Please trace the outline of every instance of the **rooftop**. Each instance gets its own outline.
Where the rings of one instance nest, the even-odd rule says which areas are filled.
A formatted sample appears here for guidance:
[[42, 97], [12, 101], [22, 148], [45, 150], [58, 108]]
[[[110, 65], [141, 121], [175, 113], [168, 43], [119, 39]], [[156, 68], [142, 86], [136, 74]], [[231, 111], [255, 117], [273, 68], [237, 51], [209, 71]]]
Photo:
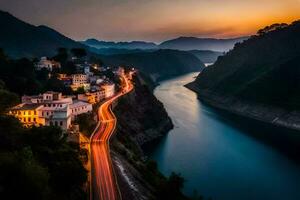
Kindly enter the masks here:
[[16, 106], [11, 109], [12, 111], [21, 110], [33, 110], [37, 109], [43, 105], [40, 104], [20, 104]]
[[70, 105], [71, 110], [73, 108], [84, 106], [87, 106], [91, 104], [81, 101], [75, 100], [74, 99], [73, 104]]

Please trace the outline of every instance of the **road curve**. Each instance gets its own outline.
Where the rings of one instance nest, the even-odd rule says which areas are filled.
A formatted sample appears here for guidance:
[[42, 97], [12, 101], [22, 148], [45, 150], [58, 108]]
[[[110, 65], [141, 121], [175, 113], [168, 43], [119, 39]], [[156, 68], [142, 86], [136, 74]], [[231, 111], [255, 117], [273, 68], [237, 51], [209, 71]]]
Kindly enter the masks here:
[[118, 188], [116, 179], [114, 173], [111, 160], [109, 146], [109, 140], [114, 132], [116, 125], [116, 118], [112, 111], [112, 104], [115, 100], [131, 91], [133, 89], [133, 85], [124, 74], [122, 77], [122, 91], [117, 94], [113, 97], [106, 101], [99, 107], [98, 111], [98, 115], [99, 121], [96, 128], [94, 132], [90, 138], [91, 162], [92, 165], [91, 170], [91, 189], [90, 200], [121, 200], [121, 195]]

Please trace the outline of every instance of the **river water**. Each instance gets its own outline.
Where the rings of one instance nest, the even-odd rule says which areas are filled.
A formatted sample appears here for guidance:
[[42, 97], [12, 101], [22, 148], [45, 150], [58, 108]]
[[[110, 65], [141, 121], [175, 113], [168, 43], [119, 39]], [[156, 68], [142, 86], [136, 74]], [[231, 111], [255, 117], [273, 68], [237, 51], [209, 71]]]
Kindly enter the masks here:
[[192, 73], [186, 75], [162, 82], [154, 91], [155, 96], [163, 103], [175, 126], [173, 130], [157, 144], [148, 151], [149, 157], [157, 161], [159, 169], [163, 174], [168, 175], [173, 171], [181, 174], [186, 179], [184, 193], [191, 196], [195, 193], [195, 190], [206, 198], [210, 197], [215, 200], [278, 200], [300, 200], [300, 165], [284, 153], [280, 151], [275, 147], [250, 134], [252, 133], [261, 134], [274, 131], [259, 128], [255, 128], [256, 124], [251, 122], [242, 123], [234, 118], [229, 117], [203, 104], [197, 99], [196, 94], [183, 86], [183, 85], [192, 81], [198, 73]]

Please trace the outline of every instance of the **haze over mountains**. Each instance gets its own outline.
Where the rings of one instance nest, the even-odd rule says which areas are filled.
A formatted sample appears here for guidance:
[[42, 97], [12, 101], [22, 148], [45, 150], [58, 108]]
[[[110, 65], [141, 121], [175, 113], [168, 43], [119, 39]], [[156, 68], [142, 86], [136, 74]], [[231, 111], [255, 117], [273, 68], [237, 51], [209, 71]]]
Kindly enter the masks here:
[[[20, 57], [34, 58], [44, 56], [53, 57], [56, 53], [58, 48], [63, 47], [68, 49], [77, 48], [82, 48], [86, 50], [89, 56], [95, 56], [101, 59], [106, 66], [113, 66], [126, 65], [135, 66], [155, 79], [159, 79], [193, 71], [199, 71], [203, 69], [204, 65], [197, 57], [190, 53], [181, 51], [152, 49], [153, 45], [154, 44], [141, 42], [119, 43], [118, 45], [129, 49], [112, 49], [106, 48], [104, 52], [100, 50], [75, 41], [46, 26], [35, 26], [22, 21], [8, 13], [0, 11], [0, 27], [6, 27], [0, 31], [0, 47], [4, 50], [5, 54], [12, 58], [22, 58]], [[145, 49], [145, 44], [148, 45], [149, 49]], [[111, 46], [117, 43], [110, 43]], [[106, 53], [108, 49], [111, 53]], [[144, 49], [135, 49], [143, 47]]]
[[160, 44], [157, 44], [150, 42], [139, 41], [125, 42], [99, 41], [95, 39], [87, 39], [86, 41], [82, 41], [83, 44], [100, 49], [106, 48], [123, 49], [144, 49], [142, 50], [149, 49], [171, 49], [188, 51], [189, 50], [206, 50], [222, 52], [231, 50], [237, 42], [242, 42], [249, 37], [244, 37], [228, 39], [203, 38], [192, 37], [181, 37], [165, 41]]

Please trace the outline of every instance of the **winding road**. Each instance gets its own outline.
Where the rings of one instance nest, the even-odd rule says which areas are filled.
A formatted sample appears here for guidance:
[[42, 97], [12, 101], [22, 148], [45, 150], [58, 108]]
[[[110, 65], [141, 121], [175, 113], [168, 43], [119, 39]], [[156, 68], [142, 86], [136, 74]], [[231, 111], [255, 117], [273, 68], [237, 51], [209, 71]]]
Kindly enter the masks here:
[[110, 138], [114, 132], [116, 125], [117, 120], [112, 110], [112, 103], [120, 97], [126, 94], [132, 90], [133, 86], [126, 76], [124, 74], [121, 79], [122, 79], [122, 91], [117, 94], [105, 102], [99, 107], [98, 114], [99, 121], [95, 130], [90, 139], [91, 161], [92, 165], [91, 174], [91, 191], [90, 200], [121, 200], [121, 195], [118, 188], [116, 178], [113, 169], [110, 155], [109, 142]]

